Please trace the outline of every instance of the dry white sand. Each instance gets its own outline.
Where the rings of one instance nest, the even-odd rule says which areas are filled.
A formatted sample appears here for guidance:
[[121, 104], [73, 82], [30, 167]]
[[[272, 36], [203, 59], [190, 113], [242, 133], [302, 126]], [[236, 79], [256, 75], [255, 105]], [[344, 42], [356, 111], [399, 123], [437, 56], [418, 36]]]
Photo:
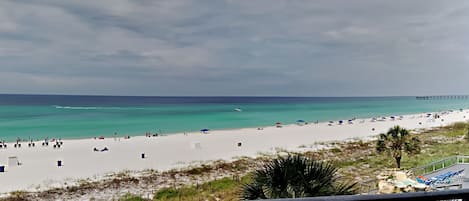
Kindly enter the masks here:
[[[179, 134], [149, 138], [142, 136], [125, 139], [121, 138], [117, 140], [111, 137], [103, 140], [88, 139], [74, 140], [65, 140], [62, 148], [54, 149], [51, 145], [43, 148], [38, 141], [35, 148], [29, 148], [26, 143], [22, 143], [22, 148], [13, 148], [13, 143], [9, 143], [7, 149], [0, 149], [0, 165], [7, 165], [8, 157], [17, 156], [22, 165], [17, 167], [7, 167], [6, 172], [0, 174], [0, 193], [18, 190], [40, 190], [55, 186], [62, 186], [66, 183], [70, 184], [78, 179], [93, 178], [99, 178], [108, 173], [126, 170], [141, 170], [148, 169], [165, 170], [187, 166], [192, 162], [222, 159], [229, 160], [239, 156], [256, 156], [262, 152], [274, 152], [276, 148], [291, 150], [308, 150], [313, 143], [334, 140], [343, 140], [353, 138], [366, 138], [384, 132], [392, 126], [399, 125], [408, 129], [420, 129], [436, 127], [467, 120], [466, 115], [469, 117], [468, 111], [455, 111], [442, 114], [440, 119], [427, 118], [425, 114], [405, 115], [402, 120], [389, 120], [372, 122], [371, 119], [356, 119], [353, 124], [336, 125], [330, 126], [326, 123], [302, 125], [288, 125], [281, 128], [267, 127], [260, 131], [255, 128], [232, 130], [222, 130], [212, 131], [208, 134], [195, 133]], [[101, 149], [106, 147], [110, 150], [106, 152], [93, 152], [94, 147]], [[57, 167], [57, 161], [62, 159], [64, 167]], [[200, 143], [200, 148], [195, 148], [196, 143]], [[145, 159], [140, 158], [142, 153], [146, 155]], [[243, 143], [241, 147], [236, 146], [239, 142]]]

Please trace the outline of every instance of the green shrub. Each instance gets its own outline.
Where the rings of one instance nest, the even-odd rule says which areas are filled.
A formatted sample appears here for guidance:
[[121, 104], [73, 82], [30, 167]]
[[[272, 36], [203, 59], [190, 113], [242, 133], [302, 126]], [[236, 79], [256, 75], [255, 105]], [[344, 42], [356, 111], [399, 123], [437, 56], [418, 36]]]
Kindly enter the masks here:
[[121, 201], [147, 201], [147, 199], [142, 198], [138, 196], [130, 194], [129, 192], [128, 194], [127, 194], [118, 200]]
[[452, 127], [454, 130], [462, 130], [466, 129], [467, 125], [466, 123], [462, 122], [456, 122], [458, 123], [454, 123]]
[[164, 188], [160, 190], [155, 194], [154, 199], [163, 199], [174, 198], [179, 196], [179, 190], [174, 188]]

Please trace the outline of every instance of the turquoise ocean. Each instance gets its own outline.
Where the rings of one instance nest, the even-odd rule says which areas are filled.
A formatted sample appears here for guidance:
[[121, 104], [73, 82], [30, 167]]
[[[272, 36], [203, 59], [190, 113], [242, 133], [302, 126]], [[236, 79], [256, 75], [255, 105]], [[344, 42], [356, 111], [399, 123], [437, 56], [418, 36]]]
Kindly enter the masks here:
[[[287, 124], [294, 123], [298, 120], [313, 121], [324, 121], [355, 118], [366, 118], [378, 116], [398, 115], [449, 110], [465, 109], [469, 108], [469, 99], [418, 100], [414, 97], [151, 97], [48, 95], [0, 95], [0, 140], [13, 141], [18, 138], [27, 139], [61, 138], [65, 139], [78, 138], [87, 138], [97, 136], [112, 136], [116, 132], [119, 136], [126, 135], [143, 135], [147, 132], [166, 134], [198, 131], [203, 128], [214, 129], [231, 129], [251, 127], [271, 126], [277, 121]], [[241, 112], [235, 111], [234, 108], [241, 108]]]

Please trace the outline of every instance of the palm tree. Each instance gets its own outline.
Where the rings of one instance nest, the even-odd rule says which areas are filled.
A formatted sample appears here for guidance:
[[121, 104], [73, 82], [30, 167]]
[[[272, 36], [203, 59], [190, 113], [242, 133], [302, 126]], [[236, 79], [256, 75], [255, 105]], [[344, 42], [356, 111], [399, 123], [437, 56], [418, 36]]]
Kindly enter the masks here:
[[416, 137], [411, 137], [408, 130], [404, 129], [399, 126], [394, 127], [389, 129], [389, 131], [385, 134], [380, 134], [377, 143], [376, 149], [378, 153], [386, 152], [394, 158], [396, 162], [397, 168], [400, 168], [401, 164], [401, 160], [403, 155], [403, 151], [408, 154], [416, 154], [420, 153], [420, 140]]
[[254, 172], [253, 178], [251, 183], [245, 185], [242, 191], [241, 199], [247, 200], [260, 199], [293, 198], [318, 196], [327, 195], [342, 195], [355, 193], [356, 183], [341, 183], [336, 175], [337, 169], [328, 163], [317, 161], [310, 158], [299, 155], [289, 155], [286, 157], [280, 157], [264, 165], [264, 167]]

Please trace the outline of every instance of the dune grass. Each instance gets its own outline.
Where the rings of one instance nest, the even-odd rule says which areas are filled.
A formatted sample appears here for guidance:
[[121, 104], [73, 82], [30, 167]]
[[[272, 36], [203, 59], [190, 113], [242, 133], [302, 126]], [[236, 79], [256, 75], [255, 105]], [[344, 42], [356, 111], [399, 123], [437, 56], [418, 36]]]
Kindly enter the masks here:
[[241, 189], [242, 185], [250, 181], [250, 176], [245, 176], [238, 179], [234, 179], [230, 177], [225, 178], [208, 182], [198, 185], [187, 186], [180, 188], [165, 188], [158, 191], [154, 196], [154, 200], [180, 201], [199, 200], [239, 200], [239, 190]]
[[140, 196], [129, 194], [126, 195], [119, 199], [119, 201], [148, 201], [145, 199], [140, 197]]

